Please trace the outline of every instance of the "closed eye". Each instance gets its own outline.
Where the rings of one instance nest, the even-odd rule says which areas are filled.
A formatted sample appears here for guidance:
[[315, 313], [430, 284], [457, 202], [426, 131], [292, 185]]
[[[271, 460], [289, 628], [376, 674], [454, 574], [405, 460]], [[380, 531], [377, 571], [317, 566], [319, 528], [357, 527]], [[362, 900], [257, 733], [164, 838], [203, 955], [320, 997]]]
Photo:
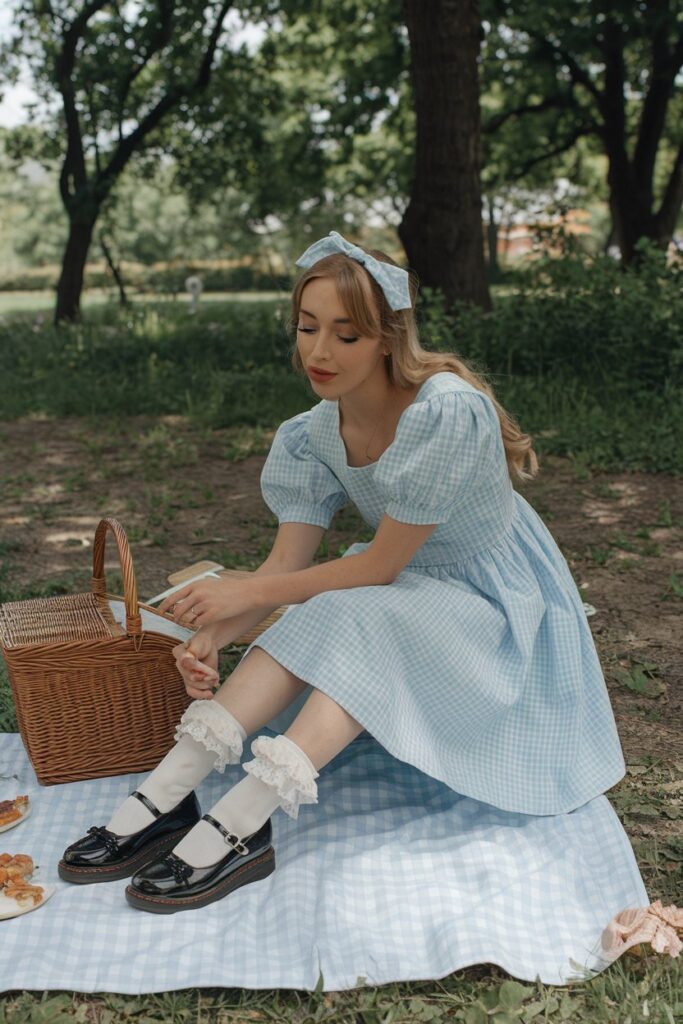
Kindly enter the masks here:
[[[314, 333], [316, 329], [299, 326], [297, 326], [297, 331], [304, 333]], [[339, 335], [338, 336], [339, 339], [345, 342], [355, 342], [359, 336], [347, 337]]]

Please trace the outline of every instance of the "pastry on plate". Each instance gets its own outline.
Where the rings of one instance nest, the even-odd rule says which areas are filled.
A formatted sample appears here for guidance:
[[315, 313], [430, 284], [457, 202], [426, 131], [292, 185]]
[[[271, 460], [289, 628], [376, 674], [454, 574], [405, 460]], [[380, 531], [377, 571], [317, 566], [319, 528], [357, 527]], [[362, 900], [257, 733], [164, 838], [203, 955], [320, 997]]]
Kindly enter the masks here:
[[0, 801], [0, 832], [7, 830], [15, 826], [26, 817], [30, 812], [30, 803], [28, 795], [21, 795], [13, 799]]
[[32, 858], [26, 854], [19, 854], [13, 855], [6, 853], [0, 854], [0, 888], [4, 888], [8, 884], [27, 879], [33, 874], [34, 868], [34, 864]]
[[28, 912], [42, 905], [56, 890], [56, 886], [45, 886], [37, 884], [35, 879], [29, 882], [34, 872], [33, 859], [27, 854], [15, 854], [1, 853], [0, 858], [0, 920], [15, 917]]

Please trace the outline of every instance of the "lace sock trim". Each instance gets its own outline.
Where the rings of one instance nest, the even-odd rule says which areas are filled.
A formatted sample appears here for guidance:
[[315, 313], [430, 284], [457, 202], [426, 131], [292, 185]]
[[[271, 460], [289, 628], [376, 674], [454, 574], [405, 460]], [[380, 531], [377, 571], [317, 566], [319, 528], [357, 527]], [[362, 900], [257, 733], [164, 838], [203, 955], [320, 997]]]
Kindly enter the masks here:
[[318, 803], [317, 786], [315, 780], [319, 774], [306, 754], [292, 741], [283, 735], [278, 735], [274, 737], [260, 736], [251, 743], [251, 749], [256, 758], [243, 764], [243, 769], [274, 788], [280, 797], [280, 805], [289, 816], [297, 819], [300, 804]]
[[196, 700], [187, 707], [176, 728], [174, 738], [177, 742], [183, 734], [188, 734], [208, 750], [216, 753], [218, 758], [213, 768], [222, 774], [225, 770], [226, 765], [240, 763], [246, 732], [237, 719], [225, 708], [215, 700]]

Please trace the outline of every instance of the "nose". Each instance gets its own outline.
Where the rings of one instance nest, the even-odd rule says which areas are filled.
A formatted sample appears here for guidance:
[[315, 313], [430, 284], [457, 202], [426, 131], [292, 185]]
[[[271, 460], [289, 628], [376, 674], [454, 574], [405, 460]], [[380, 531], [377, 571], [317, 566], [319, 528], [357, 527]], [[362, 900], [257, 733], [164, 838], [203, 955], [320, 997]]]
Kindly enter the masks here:
[[330, 360], [331, 352], [329, 339], [324, 329], [320, 328], [317, 337], [309, 356], [312, 362], [316, 365], [324, 366]]

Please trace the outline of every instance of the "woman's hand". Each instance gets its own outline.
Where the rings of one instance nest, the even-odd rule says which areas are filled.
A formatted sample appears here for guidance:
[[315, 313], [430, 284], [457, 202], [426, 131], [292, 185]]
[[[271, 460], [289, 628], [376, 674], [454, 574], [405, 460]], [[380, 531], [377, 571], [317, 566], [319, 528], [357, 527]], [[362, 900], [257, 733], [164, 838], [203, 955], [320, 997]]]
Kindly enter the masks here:
[[218, 672], [218, 648], [215, 640], [209, 632], [198, 631], [195, 636], [173, 648], [173, 654], [176, 660], [177, 668], [183, 679], [188, 695], [197, 699], [211, 699], [213, 695], [213, 690], [218, 684], [220, 680]]
[[247, 579], [236, 580], [226, 579], [217, 580], [209, 578], [196, 581], [188, 585], [167, 598], [159, 605], [159, 613], [169, 612], [178, 623], [193, 628], [210, 625], [221, 620], [235, 617], [260, 606], [256, 596], [253, 580]]

